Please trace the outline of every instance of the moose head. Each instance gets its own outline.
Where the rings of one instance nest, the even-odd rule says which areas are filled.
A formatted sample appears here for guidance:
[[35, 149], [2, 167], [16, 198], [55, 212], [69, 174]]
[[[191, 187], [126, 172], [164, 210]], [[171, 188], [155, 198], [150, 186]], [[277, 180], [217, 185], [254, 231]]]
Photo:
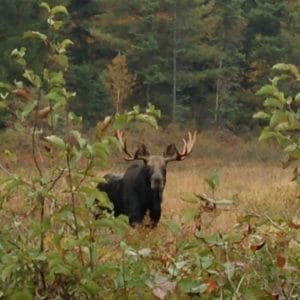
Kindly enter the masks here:
[[189, 132], [188, 135], [188, 140], [183, 139], [183, 145], [182, 152], [178, 151], [177, 147], [173, 144], [168, 145], [162, 155], [151, 155], [147, 148], [144, 144], [140, 145], [134, 154], [130, 153], [128, 149], [126, 140], [124, 140], [124, 133], [120, 131], [116, 131], [116, 135], [121, 145], [123, 150], [126, 155], [125, 160], [129, 161], [138, 160], [142, 160], [147, 171], [148, 176], [150, 183], [151, 189], [154, 191], [163, 191], [166, 181], [166, 172], [167, 164], [172, 161], [181, 161], [185, 159], [192, 151], [196, 141], [197, 131], [193, 133]]

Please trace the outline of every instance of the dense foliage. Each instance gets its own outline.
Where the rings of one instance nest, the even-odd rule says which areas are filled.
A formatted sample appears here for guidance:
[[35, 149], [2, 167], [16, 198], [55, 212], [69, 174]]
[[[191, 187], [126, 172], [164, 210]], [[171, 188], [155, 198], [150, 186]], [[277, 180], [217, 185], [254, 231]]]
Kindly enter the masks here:
[[[299, 21], [300, 15], [299, 2], [294, 0], [262, 1], [228, 0], [224, 1], [206, 0], [179, 1], [175, 0], [137, 1], [104, 0], [65, 0], [60, 2], [68, 7], [72, 18], [65, 30], [74, 42], [71, 52], [70, 68], [66, 79], [68, 85], [77, 87], [77, 94], [74, 109], [81, 112], [87, 125], [95, 123], [103, 113], [112, 111], [113, 97], [104, 84], [104, 72], [107, 67], [119, 53], [127, 58], [129, 73], [136, 75], [136, 83], [130, 97], [124, 101], [124, 108], [129, 108], [134, 103], [145, 107], [150, 101], [162, 110], [164, 122], [184, 122], [188, 120], [201, 125], [219, 124], [237, 130], [252, 127], [251, 114], [257, 110], [260, 101], [253, 93], [257, 88], [257, 82], [263, 82], [267, 78], [269, 68], [279, 60], [299, 65]], [[2, 40], [1, 44], [0, 73], [0, 80], [15, 79], [17, 71], [9, 56], [10, 50], [23, 44], [20, 38], [22, 32], [30, 27], [42, 28], [41, 20], [43, 16], [38, 10], [38, 0], [12, 0], [0, 2]], [[40, 68], [44, 55], [41, 47], [35, 45], [27, 58]], [[7, 116], [2, 111], [0, 122], [3, 126]], [[52, 0], [49, 4], [56, 4], [60, 1]]]

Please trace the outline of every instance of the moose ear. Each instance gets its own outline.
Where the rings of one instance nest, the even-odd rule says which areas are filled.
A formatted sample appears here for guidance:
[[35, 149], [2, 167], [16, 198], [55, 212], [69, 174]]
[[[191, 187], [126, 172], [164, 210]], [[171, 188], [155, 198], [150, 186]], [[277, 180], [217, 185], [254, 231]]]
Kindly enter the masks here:
[[177, 149], [175, 145], [176, 144], [171, 144], [167, 146], [165, 152], [164, 150], [163, 157], [166, 158], [171, 158], [175, 157], [179, 154]]
[[135, 153], [134, 158], [135, 159], [141, 159], [145, 161], [147, 160], [150, 155], [150, 153], [147, 148], [143, 143], [142, 145], [140, 145]]

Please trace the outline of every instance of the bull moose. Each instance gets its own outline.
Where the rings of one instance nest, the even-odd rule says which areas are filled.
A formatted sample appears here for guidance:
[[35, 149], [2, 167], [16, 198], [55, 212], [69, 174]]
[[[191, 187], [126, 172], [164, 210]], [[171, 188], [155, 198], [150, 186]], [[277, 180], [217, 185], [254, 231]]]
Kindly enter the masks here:
[[183, 161], [192, 151], [196, 142], [197, 131], [188, 133], [188, 140], [183, 139], [183, 147], [181, 152], [176, 148], [175, 144], [168, 145], [162, 155], [151, 155], [146, 146], [143, 144], [139, 146], [134, 154], [128, 150], [126, 140], [124, 140], [124, 133], [118, 130], [116, 135], [122, 147], [123, 151], [127, 156], [124, 160], [132, 161], [125, 173], [120, 175], [112, 174], [105, 175], [106, 182], [99, 183], [97, 187], [100, 190], [106, 192], [111, 201], [114, 205], [114, 212], [115, 216], [123, 214], [128, 216], [130, 225], [133, 226], [142, 222], [148, 210], [152, 227], [156, 226], [160, 219], [161, 215], [161, 206], [163, 199], [163, 193], [166, 183], [167, 164], [172, 161]]

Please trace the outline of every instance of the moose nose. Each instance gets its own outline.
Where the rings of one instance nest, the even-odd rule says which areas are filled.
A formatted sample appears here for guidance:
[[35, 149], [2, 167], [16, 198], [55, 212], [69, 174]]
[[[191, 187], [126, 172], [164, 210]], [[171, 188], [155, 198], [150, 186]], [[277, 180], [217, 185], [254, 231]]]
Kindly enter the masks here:
[[151, 188], [154, 190], [162, 190], [163, 188], [163, 180], [162, 176], [157, 175], [153, 175], [151, 179]]

